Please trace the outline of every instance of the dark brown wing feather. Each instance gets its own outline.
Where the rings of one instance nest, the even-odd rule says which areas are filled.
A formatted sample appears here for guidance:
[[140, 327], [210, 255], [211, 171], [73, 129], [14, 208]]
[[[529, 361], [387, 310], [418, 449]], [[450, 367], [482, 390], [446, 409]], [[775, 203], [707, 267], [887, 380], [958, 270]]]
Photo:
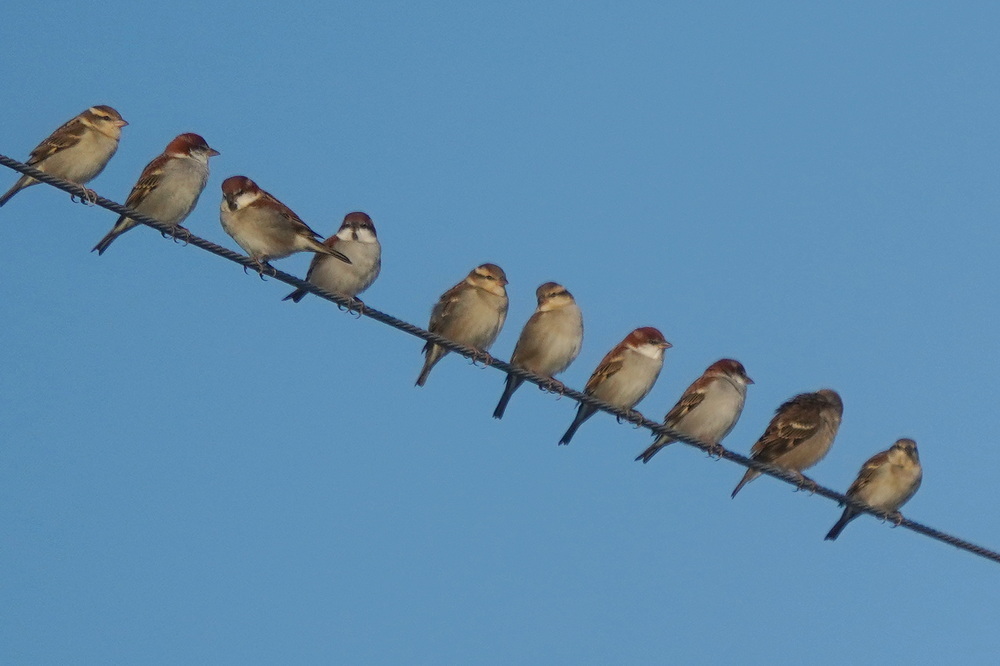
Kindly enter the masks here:
[[268, 192], [263, 192], [263, 194], [268, 200], [277, 205], [277, 207], [282, 213], [283, 217], [289, 221], [295, 227], [296, 231], [305, 235], [307, 234], [318, 241], [320, 237], [318, 233], [313, 230], [296, 214], [289, 208], [280, 202]]
[[675, 424], [696, 407], [703, 402], [706, 392], [703, 388], [698, 390], [686, 392], [681, 399], [667, 414], [665, 418], [665, 424], [668, 426]]
[[852, 483], [847, 492], [847, 496], [855, 496], [861, 489], [870, 484], [879, 468], [888, 463], [888, 451], [883, 451], [871, 457], [862, 467], [856, 480]]
[[28, 165], [34, 165], [56, 153], [79, 143], [87, 128], [77, 116], [61, 126], [33, 150], [27, 162]]
[[589, 379], [585, 386], [584, 392], [588, 394], [592, 394], [600, 384], [613, 375], [620, 371], [623, 366], [624, 358], [624, 353], [616, 347], [604, 357], [594, 372]]
[[826, 403], [821, 397], [814, 394], [803, 394], [789, 400], [780, 407], [765, 432], [751, 449], [754, 458], [763, 462], [771, 462], [779, 458], [803, 441], [815, 434], [821, 424], [820, 413]]
[[148, 164], [141, 177], [131, 191], [126, 201], [126, 206], [134, 208], [146, 198], [156, 187], [161, 181], [165, 163], [170, 159], [168, 155], [160, 155]]

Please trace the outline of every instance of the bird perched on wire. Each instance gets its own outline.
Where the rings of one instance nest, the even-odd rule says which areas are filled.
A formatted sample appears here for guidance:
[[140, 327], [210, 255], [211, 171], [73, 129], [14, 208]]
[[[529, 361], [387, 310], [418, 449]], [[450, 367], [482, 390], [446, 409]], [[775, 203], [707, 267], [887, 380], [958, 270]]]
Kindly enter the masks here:
[[[163, 153], [147, 164], [125, 202], [125, 206], [177, 229], [193, 210], [207, 182], [209, 174], [208, 159], [221, 153], [209, 146], [203, 137], [194, 133], [185, 133], [179, 135], [169, 142]], [[124, 215], [117, 220], [111, 231], [92, 249], [102, 255], [117, 237], [140, 224]]]
[[[622, 410], [630, 410], [644, 398], [652, 388], [662, 368], [664, 356], [664, 350], [672, 346], [655, 327], [642, 327], [632, 331], [604, 357], [585, 385], [584, 393], [604, 401]], [[580, 402], [575, 419], [559, 441], [560, 445], [569, 444], [578, 428], [596, 412], [597, 408]]]
[[[364, 212], [351, 212], [345, 216], [342, 224], [336, 233], [323, 241], [324, 245], [340, 252], [351, 260], [350, 265], [325, 254], [315, 254], [311, 262], [306, 277], [307, 281], [327, 291], [349, 297], [355, 297], [369, 287], [379, 275], [381, 264], [381, 248], [372, 219]], [[309, 293], [304, 289], [298, 289], [282, 299], [298, 302]]]
[[351, 260], [342, 253], [320, 242], [316, 233], [290, 209], [246, 176], [231, 176], [222, 183], [223, 198], [221, 206], [220, 219], [223, 229], [244, 249], [262, 274], [271, 259], [280, 259], [297, 252], [308, 251], [329, 255], [349, 264]]
[[[889, 449], [873, 456], [862, 467], [857, 478], [849, 488], [846, 494], [849, 498], [860, 501], [887, 514], [895, 514], [898, 523], [903, 517], [898, 513], [898, 509], [913, 497], [920, 486], [922, 479], [922, 470], [915, 441], [907, 438], [900, 438]], [[846, 506], [841, 517], [825, 537], [826, 540], [835, 540], [847, 524], [859, 515], [859, 511], [850, 506]]]
[[[819, 462], [828, 452], [838, 431], [842, 419], [843, 403], [838, 393], [828, 388], [814, 393], [805, 393], [797, 395], [780, 406], [764, 433], [751, 449], [751, 457], [755, 460], [784, 468], [800, 476], [802, 483], [815, 484], [800, 473]], [[749, 482], [761, 475], [760, 471], [751, 468], [747, 471], [732, 493], [732, 498]]]
[[[58, 128], [32, 151], [26, 164], [55, 177], [83, 186], [101, 173], [118, 148], [122, 127], [129, 125], [113, 107], [99, 104], [84, 111]], [[1, 207], [19, 191], [40, 182], [23, 174], [16, 182], [0, 199]], [[88, 190], [88, 194], [96, 199], [96, 194]]]
[[[721, 442], [735, 426], [743, 410], [748, 385], [753, 383], [740, 362], [732, 359], [722, 359], [710, 365], [701, 376], [687, 388], [678, 402], [665, 416], [664, 425], [671, 429], [718, 448]], [[636, 460], [646, 463], [662, 448], [676, 440], [661, 434]]]
[[[498, 265], [487, 263], [475, 268], [460, 282], [444, 293], [432, 309], [428, 330], [457, 343], [486, 352], [495, 340], [503, 326], [508, 308], [508, 299], [505, 287], [508, 283], [505, 273]], [[449, 351], [440, 345], [428, 341], [422, 349], [426, 359], [415, 385], [423, 386], [432, 368]]]
[[[511, 358], [511, 364], [545, 377], [553, 377], [567, 368], [578, 355], [582, 345], [583, 331], [582, 313], [569, 291], [555, 282], [547, 282], [536, 289], [537, 307], [522, 330]], [[511, 396], [525, 380], [508, 373], [504, 391], [494, 412], [493, 417], [501, 420]]]

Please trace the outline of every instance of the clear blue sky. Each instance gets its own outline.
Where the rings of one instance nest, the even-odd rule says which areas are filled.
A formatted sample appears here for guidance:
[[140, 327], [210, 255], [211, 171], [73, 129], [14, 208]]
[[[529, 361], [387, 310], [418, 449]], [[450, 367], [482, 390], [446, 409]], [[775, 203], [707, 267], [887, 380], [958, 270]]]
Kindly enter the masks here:
[[[639, 409], [659, 419], [706, 365], [724, 356], [739, 358], [756, 381], [728, 447], [746, 454], [780, 402], [799, 392], [835, 387], [846, 402], [841, 435], [813, 478], [845, 490], [864, 460], [903, 435], [917, 439], [925, 471], [924, 486], [903, 513], [987, 546], [1000, 547], [996, 445], [998, 284], [999, 7], [994, 3], [547, 3], [351, 3], [285, 4], [177, 2], [107, 4], [88, 10], [18, 2], [3, 13], [5, 119], [0, 125], [0, 152], [23, 159], [54, 128], [91, 104], [111, 104], [129, 121], [117, 156], [91, 187], [122, 202], [143, 166], [179, 132], [196, 131], [221, 152], [190, 229], [234, 248], [218, 223], [219, 185], [230, 174], [250, 175], [326, 236], [353, 209], [372, 215], [385, 248], [383, 275], [364, 297], [374, 306], [424, 326], [436, 296], [485, 260], [500, 264], [510, 277], [511, 315], [493, 351], [507, 358], [542, 281], [565, 283], [584, 309], [584, 351], [563, 379], [580, 388], [604, 353], [635, 326], [657, 326], [673, 344], [659, 383]], [[47, 187], [19, 193], [0, 213], [5, 275], [0, 284], [0, 660], [6, 663], [772, 663], [806, 659], [816, 664], [987, 662], [999, 653], [997, 565], [864, 516], [832, 544], [822, 538], [840, 513], [834, 504], [766, 478], [729, 497], [743, 469], [677, 445], [643, 466], [631, 460], [649, 443], [645, 433], [598, 414], [567, 448], [555, 446], [576, 405], [523, 387], [502, 422], [490, 419], [504, 376], [449, 356], [417, 390], [420, 341], [310, 298], [297, 305], [280, 301], [289, 289], [141, 227], [123, 237], [102, 258], [88, 251], [116, 219]], [[277, 265], [302, 276], [310, 258], [300, 254]], [[16, 175], [0, 168], [4, 190]]]

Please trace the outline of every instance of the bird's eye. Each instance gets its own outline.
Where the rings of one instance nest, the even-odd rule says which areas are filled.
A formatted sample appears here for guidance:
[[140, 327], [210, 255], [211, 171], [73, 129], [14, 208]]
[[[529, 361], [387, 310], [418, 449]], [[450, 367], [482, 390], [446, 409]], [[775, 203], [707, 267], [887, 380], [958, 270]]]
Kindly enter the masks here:
[[107, 121], [111, 120], [111, 117], [107, 115], [102, 115], [104, 116], [100, 116], [100, 118]]
[[495, 277], [491, 275], [487, 275], [486, 278], [489, 280], [495, 280]]

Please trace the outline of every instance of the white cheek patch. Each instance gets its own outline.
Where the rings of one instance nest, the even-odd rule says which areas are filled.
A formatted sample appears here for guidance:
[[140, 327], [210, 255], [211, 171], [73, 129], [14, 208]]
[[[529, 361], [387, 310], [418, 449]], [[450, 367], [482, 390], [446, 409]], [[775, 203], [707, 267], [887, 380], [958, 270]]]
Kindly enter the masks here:
[[196, 149], [188, 154], [181, 155], [181, 157], [186, 157], [194, 160], [204, 165], [208, 164], [209, 157], [208, 153], [200, 149]]
[[[377, 237], [373, 234], [371, 230], [367, 228], [360, 228], [356, 230], [357, 236], [357, 241], [362, 243], [371, 244], [377, 242]], [[353, 241], [353, 236], [351, 238]]]
[[659, 346], [650, 344], [642, 344], [631, 348], [636, 352], [651, 359], [657, 360], [661, 359], [663, 355], [663, 351]]
[[238, 210], [245, 208], [257, 200], [261, 197], [261, 193], [257, 191], [255, 192], [243, 192], [237, 196], [235, 202]]

